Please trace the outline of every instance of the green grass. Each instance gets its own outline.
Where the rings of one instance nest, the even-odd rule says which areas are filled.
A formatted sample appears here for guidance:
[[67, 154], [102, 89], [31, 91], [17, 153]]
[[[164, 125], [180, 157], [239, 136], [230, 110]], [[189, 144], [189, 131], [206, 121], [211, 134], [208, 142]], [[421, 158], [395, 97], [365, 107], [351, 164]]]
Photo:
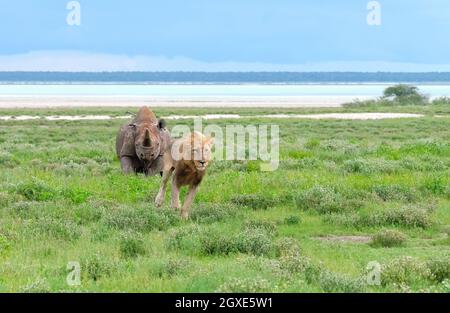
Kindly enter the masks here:
[[[192, 207], [190, 221], [183, 221], [168, 207], [157, 209], [152, 204], [160, 182], [160, 177], [122, 176], [114, 150], [115, 134], [122, 121], [0, 121], [0, 292], [53, 292], [60, 291], [127, 292], [209, 292], [213, 291], [322, 292], [385, 292], [404, 291], [449, 292], [450, 178], [450, 118], [433, 116], [450, 114], [448, 104], [423, 107], [412, 106], [372, 108], [363, 111], [425, 113], [425, 118], [370, 121], [307, 120], [296, 119], [277, 120], [281, 132], [279, 169], [274, 172], [259, 172], [257, 162], [220, 161], [213, 162]], [[358, 112], [358, 108], [337, 109], [213, 109], [157, 109], [158, 115], [182, 114], [233, 113], [248, 115], [247, 119], [208, 121], [220, 125], [270, 123], [274, 120], [251, 118], [253, 114], [284, 113]], [[87, 108], [83, 109], [0, 110], [0, 115], [97, 114], [123, 115], [132, 108]], [[67, 263], [75, 260], [81, 264], [81, 286], [72, 287], [66, 284]], [[372, 261], [380, 262], [382, 270], [380, 286], [366, 285], [366, 265]], [[317, 238], [331, 236], [366, 236], [375, 240], [366, 243], [325, 241]], [[176, 121], [190, 125], [193, 121]]]

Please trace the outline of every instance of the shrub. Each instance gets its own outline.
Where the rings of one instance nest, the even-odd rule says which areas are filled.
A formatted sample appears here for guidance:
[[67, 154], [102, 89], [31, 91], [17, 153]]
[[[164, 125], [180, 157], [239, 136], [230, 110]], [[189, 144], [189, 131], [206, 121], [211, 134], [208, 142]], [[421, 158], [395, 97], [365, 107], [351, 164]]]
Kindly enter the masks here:
[[201, 253], [207, 255], [227, 255], [234, 252], [238, 252], [238, 249], [235, 238], [232, 237], [228, 234], [223, 233], [218, 231], [214, 229], [211, 229], [201, 234], [200, 243]]
[[178, 216], [174, 210], [155, 210], [143, 207], [133, 208], [122, 205], [105, 212], [104, 217], [105, 224], [112, 228], [123, 230], [128, 230], [140, 232], [148, 232], [155, 229], [163, 230], [179, 222]]
[[16, 186], [16, 192], [24, 197], [29, 200], [36, 201], [44, 201], [51, 200], [57, 197], [58, 193], [57, 190], [51, 187], [42, 181], [34, 179], [32, 181], [21, 183]]
[[414, 227], [425, 228], [430, 227], [432, 223], [430, 215], [428, 211], [422, 208], [412, 207], [402, 207], [402, 208], [386, 210], [386, 211], [373, 215], [373, 221], [368, 223], [375, 225], [396, 225], [410, 227]]
[[431, 276], [432, 279], [438, 282], [442, 282], [447, 279], [450, 279], [450, 257], [446, 256], [447, 257], [443, 257], [432, 259], [427, 261], [426, 264], [427, 267], [430, 272]]
[[215, 292], [224, 293], [253, 293], [270, 292], [270, 283], [266, 279], [258, 278], [232, 278], [219, 287]]
[[251, 221], [247, 221], [244, 225], [245, 230], [255, 230], [259, 229], [264, 231], [271, 236], [275, 236], [278, 232], [276, 224], [274, 222], [266, 220], [249, 220]]
[[361, 278], [355, 279], [343, 275], [339, 275], [333, 272], [326, 270], [320, 272], [318, 276], [318, 283], [323, 290], [328, 293], [332, 292], [353, 293], [363, 292], [365, 289], [365, 285]]
[[168, 235], [166, 241], [166, 245], [169, 250], [180, 250], [191, 251], [191, 252], [200, 250], [200, 244], [199, 237], [203, 230], [197, 225], [188, 225], [171, 230]]
[[437, 98], [432, 101], [432, 105], [450, 105], [450, 98], [448, 97], [439, 97], [441, 98]]
[[384, 201], [390, 201], [394, 200], [407, 201], [411, 202], [416, 200], [416, 191], [410, 188], [404, 186], [398, 185], [375, 185], [372, 189], [377, 195], [379, 197]]
[[95, 253], [83, 259], [81, 263], [81, 267], [82, 273], [86, 275], [88, 279], [92, 279], [92, 280], [96, 281], [104, 277], [108, 276], [114, 271], [116, 267], [116, 263], [110, 260], [103, 256], [99, 253]]
[[91, 205], [92, 204], [83, 204], [83, 205], [76, 207], [73, 211], [74, 216], [74, 220], [80, 225], [86, 225], [90, 223], [96, 222], [100, 220], [103, 214], [104, 210], [104, 208]]
[[133, 258], [146, 253], [143, 240], [141, 239], [139, 235], [131, 233], [125, 233], [120, 240], [119, 246], [122, 257], [127, 258]]
[[364, 227], [387, 226], [401, 226], [413, 228], [427, 228], [432, 225], [432, 221], [429, 210], [422, 207], [403, 207], [399, 208], [394, 208], [383, 211], [380, 211], [369, 214], [362, 215], [356, 214], [329, 214], [324, 217], [325, 221], [332, 224], [338, 224], [357, 228]]
[[375, 247], [391, 247], [400, 246], [404, 244], [406, 240], [406, 236], [402, 233], [398, 231], [394, 230], [383, 230], [375, 234], [372, 238], [371, 245]]
[[284, 237], [278, 240], [277, 240], [274, 246], [275, 246], [275, 252], [277, 257], [280, 257], [290, 255], [299, 256], [300, 254], [300, 247], [299, 243], [296, 239], [288, 237]]
[[352, 102], [346, 103], [345, 103], [341, 106], [350, 108], [357, 107], [368, 107], [387, 106], [392, 106], [395, 104], [394, 103], [385, 99], [379, 98], [381, 99], [369, 100], [356, 100]]
[[157, 270], [157, 275], [160, 277], [171, 277], [187, 271], [191, 265], [191, 263], [186, 259], [170, 259], [165, 261], [161, 264]]
[[108, 238], [109, 238], [112, 232], [112, 230], [103, 224], [99, 226], [93, 226], [91, 233], [90, 240], [93, 242], [100, 242], [104, 241]]
[[381, 277], [381, 281], [382, 285], [386, 285], [394, 283], [397, 284], [403, 284], [410, 285], [421, 280], [430, 278], [430, 270], [427, 268], [425, 263], [418, 260], [414, 258], [408, 256], [404, 256], [393, 260], [385, 265], [382, 266]]
[[343, 163], [344, 170], [349, 173], [373, 174], [374, 173], [387, 173], [387, 174], [396, 172], [400, 168], [397, 164], [392, 161], [388, 161], [383, 159], [351, 159], [353, 160], [348, 160]]
[[201, 223], [210, 223], [224, 220], [224, 219], [235, 216], [237, 214], [237, 210], [235, 206], [226, 204], [214, 203], [204, 203], [200, 204], [194, 208], [190, 216], [193, 221]]
[[15, 159], [11, 153], [0, 151], [0, 166], [5, 167], [11, 168], [18, 164], [19, 163], [18, 160]]
[[284, 223], [288, 225], [295, 225], [300, 223], [300, 217], [295, 215], [291, 215], [289, 216], [284, 219]]
[[104, 217], [104, 223], [110, 227], [116, 229], [122, 230], [145, 231], [151, 230], [147, 220], [144, 215], [142, 210], [138, 210], [122, 205], [111, 209], [105, 213]]
[[317, 185], [307, 190], [300, 193], [296, 196], [295, 201], [297, 208], [303, 210], [314, 210], [322, 214], [346, 211], [351, 210], [355, 208], [360, 204], [356, 201], [347, 199], [330, 187]]
[[52, 238], [64, 240], [69, 241], [78, 239], [81, 235], [82, 232], [79, 226], [73, 222], [69, 220], [62, 220], [50, 217], [42, 217], [32, 222], [28, 227], [31, 227], [30, 235], [35, 236], [35, 235], [39, 236], [43, 235]]
[[265, 229], [258, 228], [254, 228], [252, 229], [247, 229], [240, 233], [237, 238], [237, 249], [239, 252], [257, 255], [268, 255], [272, 248], [272, 242], [270, 236]]
[[447, 178], [443, 176], [440, 176], [436, 177], [432, 177], [427, 179], [423, 184], [422, 189], [426, 189], [425, 190], [430, 192], [435, 195], [443, 195], [446, 193], [446, 189], [450, 188], [450, 185]]
[[12, 204], [10, 208], [13, 214], [18, 216], [22, 218], [30, 218], [36, 206], [36, 202], [24, 201], [20, 201], [13, 204]]
[[275, 199], [267, 197], [269, 196], [253, 194], [251, 195], [238, 195], [231, 198], [231, 202], [239, 206], [243, 206], [258, 210], [258, 209], [265, 210], [277, 204], [278, 201]]
[[69, 199], [72, 203], [79, 204], [86, 202], [86, 201], [91, 194], [89, 191], [85, 190], [76, 187], [72, 187], [70, 188], [66, 188], [62, 189], [60, 193], [65, 199]]

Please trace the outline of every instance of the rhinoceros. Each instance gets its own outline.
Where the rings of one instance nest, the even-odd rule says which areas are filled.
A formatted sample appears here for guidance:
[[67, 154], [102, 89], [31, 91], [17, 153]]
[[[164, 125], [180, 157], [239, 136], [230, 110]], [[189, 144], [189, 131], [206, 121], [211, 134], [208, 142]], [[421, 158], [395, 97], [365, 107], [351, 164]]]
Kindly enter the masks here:
[[162, 172], [163, 168], [163, 154], [169, 147], [171, 139], [164, 120], [158, 120], [153, 112], [147, 107], [142, 107], [132, 121], [122, 126], [119, 131], [116, 138], [116, 151], [117, 155], [120, 160], [122, 172], [126, 174], [135, 173], [143, 173], [148, 176], [154, 175]]

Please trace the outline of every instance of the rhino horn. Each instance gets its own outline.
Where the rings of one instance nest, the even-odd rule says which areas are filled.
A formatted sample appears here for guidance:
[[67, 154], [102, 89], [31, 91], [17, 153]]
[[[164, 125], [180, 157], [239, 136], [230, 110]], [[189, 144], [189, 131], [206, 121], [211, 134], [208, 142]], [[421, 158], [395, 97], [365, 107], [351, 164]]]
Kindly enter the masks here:
[[150, 133], [149, 129], [146, 129], [145, 131], [145, 135], [143, 145], [147, 147], [150, 147], [151, 145], [151, 140]]

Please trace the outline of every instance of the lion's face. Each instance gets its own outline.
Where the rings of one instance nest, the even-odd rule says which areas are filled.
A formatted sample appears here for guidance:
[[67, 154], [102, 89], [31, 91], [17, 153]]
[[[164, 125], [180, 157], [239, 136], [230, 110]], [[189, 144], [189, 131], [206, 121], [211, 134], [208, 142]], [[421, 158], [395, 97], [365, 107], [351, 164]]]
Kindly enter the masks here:
[[158, 130], [156, 125], [151, 125], [145, 124], [136, 128], [135, 142], [135, 146], [136, 154], [141, 161], [145, 161], [149, 162], [154, 160], [160, 155], [161, 149], [160, 137], [158, 135]]
[[205, 171], [207, 168], [211, 159], [211, 154], [212, 142], [213, 141], [210, 140], [206, 141], [201, 144], [193, 145], [192, 148], [191, 152], [192, 156], [192, 161], [195, 167], [198, 171]]

